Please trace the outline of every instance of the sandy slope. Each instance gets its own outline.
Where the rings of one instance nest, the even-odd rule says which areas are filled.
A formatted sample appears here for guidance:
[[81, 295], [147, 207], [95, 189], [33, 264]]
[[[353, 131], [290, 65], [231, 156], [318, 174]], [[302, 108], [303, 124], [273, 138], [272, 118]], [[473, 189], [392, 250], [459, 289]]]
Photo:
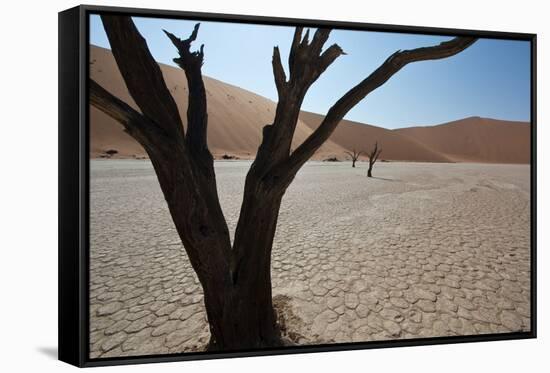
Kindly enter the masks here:
[[[261, 139], [262, 126], [272, 123], [275, 111], [275, 103], [263, 97], [235, 86], [211, 78], [205, 77], [208, 101], [209, 126], [208, 131], [208, 144], [213, 154], [219, 156], [225, 153], [242, 157], [253, 157]], [[123, 132], [122, 126], [95, 108], [91, 107], [91, 123], [90, 127], [91, 141], [90, 151], [92, 157], [99, 157], [105, 150], [116, 149], [121, 157], [145, 156], [145, 151], [130, 136]], [[90, 50], [90, 76], [109, 91], [136, 108], [137, 107], [129, 95], [110, 50], [92, 46]], [[161, 64], [161, 68], [168, 87], [174, 97], [184, 121], [187, 108], [187, 84], [184, 73], [181, 69]], [[343, 154], [345, 150], [331, 141], [327, 141], [317, 154], [317, 159]], [[300, 121], [297, 126], [293, 146], [302, 142], [312, 132], [310, 128]]]
[[[435, 162], [448, 162], [451, 160], [439, 152], [430, 149], [415, 140], [394, 131], [379, 127], [368, 125], [347, 120], [343, 120], [338, 126], [332, 135], [331, 140], [343, 147], [349, 149], [355, 149], [358, 151], [369, 151], [377, 140], [382, 149], [381, 159], [392, 160], [422, 161]], [[300, 119], [313, 129], [317, 128], [322, 120], [323, 116], [313, 113], [302, 111]]]
[[[392, 130], [346, 120], [341, 122], [329, 140], [322, 147], [314, 159], [324, 159], [328, 157], [346, 158], [345, 150], [369, 150], [377, 140], [383, 149], [381, 159], [432, 162], [528, 163], [530, 151], [530, 126], [526, 123], [472, 117], [440, 125]], [[262, 126], [272, 122], [276, 106], [273, 101], [243, 89], [205, 76], [205, 83], [207, 90], [209, 118], [208, 141], [212, 153], [218, 157], [224, 154], [236, 155], [241, 158], [253, 158], [260, 142]], [[117, 157], [142, 157], [146, 155], [140, 145], [124, 132], [122, 126], [92, 106], [91, 115], [91, 157], [99, 157], [111, 148], [118, 151]], [[92, 78], [121, 99], [136, 107], [127, 90], [110, 51], [93, 45], [90, 50], [90, 74]], [[184, 122], [187, 105], [187, 85], [183, 70], [160, 64], [168, 86], [177, 103]], [[321, 123], [322, 115], [302, 111], [293, 142], [294, 149]]]
[[476, 117], [471, 117], [435, 126], [405, 128], [394, 131], [399, 134], [407, 136], [443, 154], [453, 161], [462, 162], [513, 163], [530, 163], [530, 125], [525, 122], [506, 121]]

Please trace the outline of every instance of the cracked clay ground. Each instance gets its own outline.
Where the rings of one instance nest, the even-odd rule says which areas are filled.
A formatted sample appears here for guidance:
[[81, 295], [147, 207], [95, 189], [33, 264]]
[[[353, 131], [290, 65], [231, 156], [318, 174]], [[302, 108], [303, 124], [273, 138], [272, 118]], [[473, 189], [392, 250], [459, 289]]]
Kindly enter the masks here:
[[[378, 163], [373, 170], [376, 178], [368, 179], [364, 162], [353, 170], [349, 163], [309, 162], [300, 172], [284, 197], [273, 251], [272, 272], [275, 300], [293, 340], [302, 344], [494, 333], [530, 330], [530, 242], [529, 165]], [[91, 162], [90, 203], [90, 354], [92, 358], [195, 351], [203, 348], [209, 338], [201, 291], [170, 218], [156, 178], [148, 161], [108, 160]], [[250, 163], [245, 161], [216, 162], [218, 189], [230, 230], [234, 230], [242, 196], [244, 177]]]

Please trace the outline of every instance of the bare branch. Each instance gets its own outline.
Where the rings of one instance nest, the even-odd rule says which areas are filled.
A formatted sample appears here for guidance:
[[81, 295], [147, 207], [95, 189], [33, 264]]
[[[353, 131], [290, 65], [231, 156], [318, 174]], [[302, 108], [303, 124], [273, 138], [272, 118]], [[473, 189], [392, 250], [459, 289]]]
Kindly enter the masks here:
[[268, 126], [269, 131], [263, 131], [270, 136], [264, 136], [254, 164], [251, 170], [258, 170], [257, 164], [264, 164], [262, 173], [268, 173], [272, 165], [282, 162], [289, 157], [291, 143], [297, 123], [302, 102], [309, 88], [337, 57], [343, 54], [342, 48], [334, 44], [321, 54], [322, 49], [330, 34], [331, 29], [317, 29], [310, 44], [309, 28], [302, 37], [303, 28], [297, 27], [295, 31], [289, 55], [289, 77], [287, 78], [281, 62], [279, 47], [274, 48], [272, 61], [274, 78], [278, 93], [279, 99], [273, 124]]
[[376, 163], [376, 162], [378, 159], [382, 151], [382, 149], [380, 149], [375, 155], [374, 159], [373, 164]]
[[299, 47], [302, 36], [303, 27], [296, 27], [291, 46], [289, 55], [289, 59], [288, 61], [290, 74], [292, 77], [293, 73], [293, 70], [295, 65], [295, 61], [296, 53]]
[[317, 79], [340, 55], [345, 54], [341, 48], [336, 44], [331, 45], [325, 52], [321, 53], [323, 47], [330, 35], [332, 29], [317, 29], [313, 37], [311, 44], [308, 44], [309, 40], [309, 28], [300, 43], [302, 29], [297, 27], [289, 56], [290, 85], [299, 88], [301, 93], [306, 91]]
[[383, 150], [378, 148], [378, 142], [375, 142], [375, 145], [372, 151], [368, 154], [369, 160], [369, 165], [368, 169], [367, 174], [368, 177], [372, 177], [372, 171], [373, 167], [382, 151]]
[[285, 94], [286, 84], [286, 75], [283, 67], [281, 61], [279, 49], [276, 45], [273, 51], [273, 56], [272, 60], [273, 70], [274, 77], [278, 93], [280, 98]]
[[203, 63], [204, 53], [203, 49], [204, 45], [201, 45], [199, 51], [192, 52], [190, 51], [191, 43], [196, 40], [198, 33], [200, 23], [197, 23], [194, 28], [189, 38], [184, 40], [180, 39], [173, 34], [163, 29], [163, 31], [169, 38], [177, 49], [179, 53], [180, 58], [174, 58], [173, 61], [184, 70], [188, 69], [192, 67], [201, 67]]
[[146, 117], [131, 107], [127, 104], [110, 93], [93, 80], [89, 80], [89, 98], [92, 105], [123, 125], [126, 131], [138, 141], [146, 150], [150, 149], [151, 137], [156, 136], [168, 142], [170, 139], [161, 127], [157, 126]]
[[165, 83], [161, 70], [149, 51], [145, 40], [140, 34], [130, 17], [117, 15], [100, 15], [117, 64], [130, 94], [144, 115], [170, 133], [175, 135], [183, 133], [183, 128], [178, 108]]
[[356, 149], [353, 149], [353, 152], [345, 151], [345, 153], [351, 156], [352, 160], [356, 161], [358, 159], [362, 152], [357, 152]]
[[439, 44], [435, 46], [419, 48], [411, 50], [398, 51], [391, 55], [384, 63], [365, 79], [342, 96], [330, 109], [319, 127], [293, 152], [285, 166], [291, 179], [299, 169], [319, 148], [330, 136], [338, 124], [349, 111], [371, 92], [383, 84], [397, 72], [409, 63], [419, 61], [440, 59], [452, 56], [464, 50], [475, 42], [478, 39], [470, 37], [457, 37], [453, 39]]
[[376, 141], [375, 144], [374, 149], [370, 152], [369, 156], [369, 160], [373, 160], [375, 157], [378, 151], [378, 144]]
[[345, 151], [345, 153], [349, 155], [351, 157], [352, 163], [352, 167], [355, 167], [355, 164], [357, 160], [358, 160], [361, 153], [362, 152], [357, 152], [357, 151], [354, 147], [353, 152]]
[[356, 156], [354, 154], [348, 151], [345, 151], [346, 155], [347, 153], [352, 159]]
[[170, 32], [163, 30], [178, 50], [179, 57], [172, 60], [184, 71], [187, 79], [189, 91], [188, 98], [187, 123], [187, 130], [186, 141], [189, 148], [199, 154], [209, 152], [207, 146], [207, 126], [208, 122], [206, 93], [201, 70], [204, 59], [204, 45], [201, 45], [199, 51], [190, 52], [191, 43], [196, 40], [200, 24], [197, 22], [189, 38], [184, 40], [180, 39]]
[[330, 35], [331, 31], [331, 29], [321, 28], [316, 31], [316, 32], [311, 43], [311, 48], [313, 53], [320, 56], [322, 48], [328, 39]]
[[340, 46], [336, 44], [333, 44], [320, 56], [319, 65], [320, 66], [317, 72], [318, 76], [317, 77], [321, 75], [338, 57], [342, 55], [346, 55], [346, 53], [342, 50]]
[[309, 43], [309, 37], [310, 29], [308, 28], [303, 38], [301, 43], [301, 47], [307, 47]]
[[375, 144], [374, 149], [370, 152], [369, 157], [369, 161], [372, 165], [373, 164], [377, 161], [379, 156], [382, 151], [383, 150], [378, 148], [378, 144], [376, 141]]

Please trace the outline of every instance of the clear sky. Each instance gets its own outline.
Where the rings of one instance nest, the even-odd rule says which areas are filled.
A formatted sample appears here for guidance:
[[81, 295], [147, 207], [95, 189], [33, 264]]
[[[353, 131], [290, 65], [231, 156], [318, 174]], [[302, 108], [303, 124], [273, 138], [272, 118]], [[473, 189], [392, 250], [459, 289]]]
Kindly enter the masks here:
[[[472, 116], [478, 116], [500, 119], [530, 121], [530, 46], [528, 41], [481, 39], [466, 50], [451, 58], [435, 61], [427, 61], [410, 64], [391, 78], [387, 83], [369, 95], [346, 115], [348, 119], [389, 128], [397, 128], [418, 125], [432, 125]], [[294, 27], [215, 22], [201, 22], [198, 38], [193, 45], [196, 49], [205, 43], [205, 61], [202, 74], [246, 89], [276, 101], [277, 97], [271, 66], [273, 46], [278, 45], [285, 68], [288, 74], [286, 63]], [[302, 109], [324, 114], [337, 99], [371, 73], [391, 54], [397, 50], [433, 45], [451, 38], [410, 34], [333, 30], [326, 46], [337, 42], [347, 54], [338, 58], [308, 91]], [[172, 60], [178, 52], [161, 29], [166, 29], [181, 38], [188, 38], [196, 21], [176, 20], [134, 17], [135, 24], [146, 40], [152, 54], [157, 61], [175, 66]], [[99, 16], [90, 16], [90, 44], [110, 48]]]

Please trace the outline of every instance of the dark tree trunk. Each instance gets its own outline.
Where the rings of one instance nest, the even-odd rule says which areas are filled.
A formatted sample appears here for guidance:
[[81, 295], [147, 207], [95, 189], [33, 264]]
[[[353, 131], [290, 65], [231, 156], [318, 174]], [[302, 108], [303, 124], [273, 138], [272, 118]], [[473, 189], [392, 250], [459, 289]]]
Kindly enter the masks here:
[[230, 266], [230, 282], [227, 293], [227, 302], [221, 322], [223, 335], [215, 337], [214, 348], [238, 348], [245, 349], [277, 346], [281, 345], [281, 337], [272, 303], [271, 268], [271, 252], [276, 229], [281, 200], [280, 196], [271, 194], [261, 191], [261, 186], [255, 182], [247, 181], [243, 203], [235, 235]]
[[372, 177], [372, 171], [373, 167], [382, 151], [383, 150], [378, 148], [378, 144], [376, 141], [374, 148], [369, 154], [369, 165], [367, 175], [368, 177]]
[[356, 161], [354, 158], [352, 161], [352, 167], [355, 168], [355, 165]]
[[90, 82], [90, 103], [121, 123], [129, 134], [142, 145], [150, 157], [177, 231], [204, 291], [204, 301], [211, 333], [209, 348], [213, 350], [239, 350], [282, 345], [272, 301], [271, 274], [271, 253], [282, 197], [301, 167], [327, 139], [348, 111], [369, 93], [381, 85], [408, 63], [422, 60], [444, 58], [460, 52], [474, 42], [474, 38], [456, 38], [437, 46], [397, 52], [368, 77], [345, 94], [329, 111], [320, 126], [293, 152], [290, 148], [302, 102], [309, 87], [343, 52], [336, 43], [322, 51], [330, 33], [329, 29], [318, 29], [310, 42], [308, 30], [302, 38], [302, 28], [296, 28], [289, 55], [289, 80], [282, 66], [278, 48], [274, 47], [272, 64], [279, 100], [273, 124], [264, 127], [262, 141], [255, 160], [247, 175], [240, 215], [232, 245], [217, 193], [213, 159], [207, 145], [207, 104], [201, 69], [203, 62], [203, 47], [193, 53], [189, 47], [198, 35], [198, 23], [188, 39], [182, 40], [170, 33], [165, 32], [178, 50], [180, 57], [173, 60], [184, 70], [189, 86], [189, 97], [187, 115], [187, 131], [185, 131], [175, 102], [164, 82], [161, 71], [130, 17], [102, 15], [102, 20], [118, 67], [132, 97], [140, 109], [140, 113], [105, 90], [94, 81]]
[[[205, 302], [210, 325], [211, 337], [208, 350], [238, 350], [281, 346], [281, 338], [272, 303], [270, 270], [265, 268], [256, 268], [252, 273], [242, 273], [243, 278], [253, 278], [253, 281], [247, 283], [243, 282], [236, 284], [228, 283], [224, 288], [205, 288]], [[216, 297], [216, 294], [223, 294], [224, 301], [221, 306], [215, 302], [210, 304], [206, 302], [206, 298], [210, 296]]]

